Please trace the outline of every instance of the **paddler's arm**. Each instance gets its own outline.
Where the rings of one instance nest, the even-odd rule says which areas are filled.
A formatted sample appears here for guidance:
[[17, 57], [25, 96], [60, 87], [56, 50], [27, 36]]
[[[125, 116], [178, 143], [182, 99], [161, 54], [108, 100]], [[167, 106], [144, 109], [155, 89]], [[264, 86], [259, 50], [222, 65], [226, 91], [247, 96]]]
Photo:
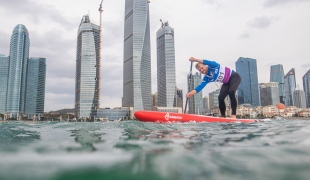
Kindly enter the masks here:
[[207, 65], [213, 68], [220, 66], [219, 65], [217, 62], [209, 60], [203, 59], [198, 59], [194, 57], [190, 57], [189, 61], [193, 62], [197, 62], [201, 63], [205, 65]]
[[208, 83], [207, 79], [205, 78], [203, 78], [203, 79], [200, 85], [199, 85], [193, 90], [186, 94], [186, 98], [188, 98], [197, 93], [201, 91]]
[[197, 93], [196, 90], [194, 90], [190, 91], [190, 92], [186, 94], [186, 98], [188, 98]]

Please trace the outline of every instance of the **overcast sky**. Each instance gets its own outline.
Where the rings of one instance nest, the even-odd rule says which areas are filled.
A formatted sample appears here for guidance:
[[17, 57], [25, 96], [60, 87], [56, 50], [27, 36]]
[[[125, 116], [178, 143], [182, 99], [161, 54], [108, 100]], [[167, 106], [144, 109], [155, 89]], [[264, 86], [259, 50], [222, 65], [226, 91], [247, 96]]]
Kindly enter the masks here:
[[[151, 0], [150, 7], [151, 41], [152, 73], [152, 93], [157, 92], [156, 33], [161, 25], [159, 20], [168, 21], [170, 25], [175, 31], [176, 71], [177, 86], [187, 93], [186, 76], [190, 69], [190, 64], [188, 60], [190, 56], [214, 60], [235, 70], [235, 63], [239, 57], [249, 57], [257, 60], [258, 74], [259, 83], [269, 82], [271, 65], [283, 64], [285, 75], [291, 68], [295, 68], [297, 84], [303, 89], [302, 77], [310, 68], [310, 0], [164, 0]], [[0, 0], [0, 54], [9, 55], [10, 40], [14, 27], [18, 24], [24, 24], [29, 31], [30, 41], [30, 57], [44, 57], [47, 61], [45, 111], [58, 110], [64, 108], [74, 108], [75, 68], [77, 32], [82, 16], [89, 13], [92, 22], [99, 25], [100, 14], [98, 10], [101, 0]], [[117, 107], [121, 106], [123, 78], [123, 41], [125, 0], [104, 0], [103, 4], [101, 78], [101, 107]], [[203, 91], [204, 96], [218, 88], [215, 84], [210, 84]]]

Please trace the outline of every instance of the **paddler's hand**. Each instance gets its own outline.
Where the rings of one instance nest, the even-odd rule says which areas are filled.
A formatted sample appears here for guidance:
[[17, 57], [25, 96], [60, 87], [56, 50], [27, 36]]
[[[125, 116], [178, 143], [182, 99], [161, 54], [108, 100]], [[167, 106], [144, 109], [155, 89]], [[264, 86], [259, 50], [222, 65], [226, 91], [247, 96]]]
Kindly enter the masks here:
[[190, 91], [190, 92], [186, 94], [186, 98], [188, 98], [197, 93], [196, 90], [194, 90]]
[[202, 59], [198, 59], [194, 57], [190, 57], [189, 60], [189, 61], [194, 62], [198, 62], [202, 63]]

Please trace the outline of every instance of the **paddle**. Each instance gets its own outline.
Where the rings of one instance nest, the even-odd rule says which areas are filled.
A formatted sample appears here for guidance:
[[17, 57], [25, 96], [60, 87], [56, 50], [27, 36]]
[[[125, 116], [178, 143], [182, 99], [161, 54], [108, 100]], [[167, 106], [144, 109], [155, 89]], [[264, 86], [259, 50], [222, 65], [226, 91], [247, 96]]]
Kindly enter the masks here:
[[[188, 86], [188, 92], [190, 92], [192, 77], [192, 68], [193, 62], [191, 62], [190, 71], [190, 76], [188, 80], [189, 81]], [[188, 102], [188, 98], [186, 98], [185, 108], [184, 109], [184, 113], [186, 113], [187, 106]]]

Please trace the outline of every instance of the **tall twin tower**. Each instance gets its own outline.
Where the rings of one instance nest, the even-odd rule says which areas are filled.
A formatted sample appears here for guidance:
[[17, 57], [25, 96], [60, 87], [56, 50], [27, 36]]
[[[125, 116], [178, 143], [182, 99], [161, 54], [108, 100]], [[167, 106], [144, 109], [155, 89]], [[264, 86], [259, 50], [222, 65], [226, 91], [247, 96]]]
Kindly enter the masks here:
[[[123, 65], [123, 88], [122, 107], [133, 107], [134, 111], [141, 110], [152, 110], [151, 71], [151, 54], [150, 35], [149, 0], [125, 0], [124, 34]], [[78, 32], [76, 66], [76, 75], [75, 104], [76, 114], [78, 118], [89, 117], [92, 111], [99, 108], [99, 98], [100, 89], [99, 85], [100, 69], [100, 53], [100, 27], [91, 23], [87, 14], [82, 19]], [[174, 30], [165, 22], [157, 33], [157, 37], [158, 89], [158, 105], [166, 107], [175, 107], [176, 103], [175, 97], [176, 91], [175, 64], [174, 37]]]
[[[124, 31], [123, 74], [123, 92], [122, 107], [133, 107], [134, 111], [141, 110], [152, 110], [151, 79], [151, 57], [150, 34], [149, 5], [150, 1], [142, 0], [126, 0], [125, 5]], [[157, 100], [158, 98], [157, 106], [164, 107], [177, 107], [176, 95], [177, 91], [176, 85], [175, 64], [174, 33], [174, 29], [169, 26], [168, 22], [162, 23], [162, 27], [157, 31], [156, 37], [157, 43], [157, 81], [158, 93]]]

